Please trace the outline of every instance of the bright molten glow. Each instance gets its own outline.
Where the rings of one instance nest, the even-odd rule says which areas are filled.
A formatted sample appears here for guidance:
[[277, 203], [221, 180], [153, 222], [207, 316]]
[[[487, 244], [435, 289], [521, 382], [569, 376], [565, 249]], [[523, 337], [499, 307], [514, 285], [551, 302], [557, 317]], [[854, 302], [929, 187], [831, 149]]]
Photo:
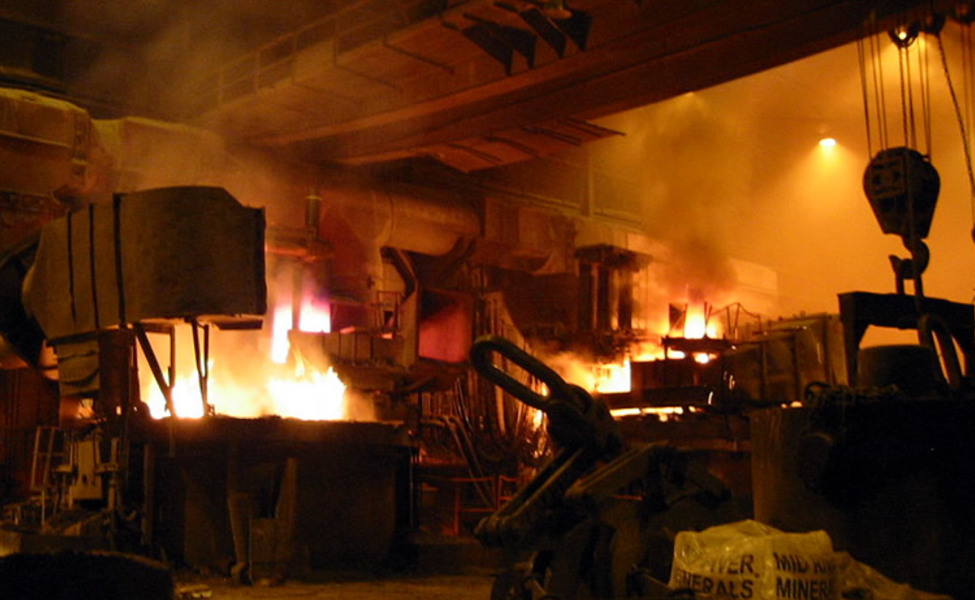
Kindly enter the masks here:
[[[296, 357], [292, 359], [288, 335], [294, 320], [291, 294], [281, 294], [270, 316], [271, 326], [263, 332], [218, 332], [212, 340], [207, 378], [207, 399], [214, 414], [239, 418], [275, 416], [308, 420], [371, 420], [376, 417], [370, 402], [350, 397], [338, 375], [330, 366], [322, 365], [322, 371], [313, 369]], [[172, 397], [175, 416], [181, 418], [200, 418], [206, 414], [195, 364], [191, 333], [186, 325], [179, 325], [175, 331], [177, 365]], [[141, 397], [154, 418], [170, 417], [163, 394], [150, 372], [145, 356], [140, 352]], [[327, 303], [319, 302], [310, 294], [302, 294], [300, 322], [304, 331], [328, 332], [331, 322]], [[166, 342], [153, 342], [157, 356], [164, 359]], [[168, 373], [169, 365], [161, 364], [163, 371]]]
[[268, 391], [275, 400], [276, 411], [280, 414], [304, 420], [341, 420], [347, 418], [345, 396], [346, 386], [330, 366], [325, 373], [315, 371], [292, 380], [280, 379], [270, 379], [267, 384]]
[[682, 415], [686, 412], [698, 412], [694, 407], [688, 407], [687, 411], [682, 406], [669, 406], [665, 407], [639, 407], [615, 409], [610, 411], [613, 418], [619, 418], [629, 416], [655, 416], [660, 421], [665, 422], [674, 417]]
[[[588, 392], [609, 393], [616, 393], [629, 392], [631, 387], [631, 371], [630, 362], [628, 358], [619, 363], [595, 363], [587, 362], [573, 353], [565, 353], [545, 358], [544, 361], [555, 369], [565, 381], [583, 388]], [[543, 395], [547, 395], [547, 389]]]
[[[346, 387], [331, 367], [326, 372], [314, 371], [303, 373], [301, 369], [291, 378], [283, 374], [270, 376], [262, 382], [246, 385], [222, 379], [212, 372], [208, 382], [208, 398], [217, 414], [241, 418], [254, 418], [273, 415], [306, 420], [340, 420], [349, 418], [345, 393]], [[173, 402], [177, 418], [201, 418], [204, 414], [197, 374], [193, 371], [177, 377], [173, 390]], [[153, 380], [143, 388], [143, 398], [154, 418], [164, 418], [168, 416], [163, 395]]]
[[594, 376], [593, 391], [603, 393], [623, 393], [631, 391], [631, 370], [630, 361], [627, 357], [622, 364], [601, 364], [597, 365], [593, 368]]
[[[684, 337], [690, 339], [701, 339], [705, 337], [714, 338], [718, 337], [718, 332], [715, 322], [708, 319], [706, 313], [706, 304], [693, 307], [689, 306], [686, 313], [685, 318]], [[695, 353], [693, 356], [694, 361], [700, 364], [706, 364], [711, 361], [711, 356], [706, 353]], [[673, 358], [684, 358], [684, 354], [678, 351], [670, 353]]]
[[298, 329], [303, 332], [320, 333], [326, 333], [331, 331], [331, 317], [329, 304], [321, 301], [309, 294], [302, 297], [301, 309]]
[[293, 328], [293, 321], [292, 310], [290, 304], [284, 303], [276, 306], [273, 313], [272, 328], [272, 336], [271, 361], [277, 364], [285, 364], [290, 348], [290, 344], [288, 338], [288, 332]]
[[543, 424], [545, 415], [544, 411], [535, 409], [529, 409], [533, 411], [532, 416], [532, 420], [533, 426], [536, 430], [540, 428]]
[[700, 339], [706, 337], [717, 337], [717, 329], [715, 323], [707, 319], [705, 308], [702, 304], [701, 306], [689, 306], [686, 311], [684, 331], [684, 337], [690, 339]]
[[[289, 333], [295, 327], [294, 316], [293, 295], [280, 290], [273, 312], [272, 329], [272, 338], [271, 361], [277, 364], [284, 364], [287, 360], [290, 348]], [[308, 289], [298, 291], [301, 295], [297, 330], [312, 333], [326, 333], [331, 331], [331, 314], [328, 302], [318, 298]]]
[[[199, 380], [195, 373], [191, 375], [177, 377], [173, 390], [173, 405], [177, 416], [184, 418], [200, 418], [205, 414], [199, 386]], [[153, 380], [149, 395], [143, 393], [143, 399], [149, 407], [151, 415], [155, 418], [162, 418], [167, 416], [166, 403], [162, 393]]]

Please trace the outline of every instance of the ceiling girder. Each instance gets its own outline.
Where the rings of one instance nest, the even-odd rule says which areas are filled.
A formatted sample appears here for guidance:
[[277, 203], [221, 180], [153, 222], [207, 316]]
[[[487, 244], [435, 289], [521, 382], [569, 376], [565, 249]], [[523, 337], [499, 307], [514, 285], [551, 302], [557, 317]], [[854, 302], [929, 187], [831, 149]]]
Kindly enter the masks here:
[[[438, 16], [341, 55], [343, 65], [379, 78], [399, 91], [396, 95], [371, 91], [340, 74], [324, 74], [321, 85], [339, 95], [353, 89], [359, 102], [340, 108], [323, 96], [323, 119], [306, 118], [272, 131], [248, 127], [277, 93], [287, 98], [287, 87], [261, 92], [248, 104], [218, 108], [207, 116], [211, 121], [228, 115], [229, 133], [244, 134], [244, 141], [265, 146], [285, 146], [309, 160], [360, 164], [431, 154], [439, 157], [465, 148], [495, 156], [483, 147], [520, 139], [508, 132], [531, 131], [543, 136], [549, 124], [563, 118], [585, 121], [741, 77], [853, 41], [869, 32], [864, 25], [872, 18], [877, 28], [893, 19], [939, 8], [941, 0], [880, 0], [875, 3], [852, 0], [706, 0], [624, 2], [609, 0], [575, 0], [568, 19], [556, 19], [538, 9], [538, 4], [471, 0], [459, 3]], [[397, 67], [391, 66], [391, 52], [423, 59]], [[561, 143], [575, 144], [575, 135], [560, 127], [554, 131]], [[472, 44], [466, 50], [450, 39], [459, 33]], [[502, 160], [522, 160], [527, 153], [507, 151]], [[540, 155], [552, 149], [528, 145]], [[581, 134], [582, 142], [602, 136]]]

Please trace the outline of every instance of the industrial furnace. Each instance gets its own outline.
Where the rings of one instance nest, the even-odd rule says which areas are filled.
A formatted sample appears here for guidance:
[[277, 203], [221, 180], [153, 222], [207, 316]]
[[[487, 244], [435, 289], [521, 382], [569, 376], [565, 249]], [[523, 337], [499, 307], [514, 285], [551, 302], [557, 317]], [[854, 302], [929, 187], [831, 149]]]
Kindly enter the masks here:
[[[1, 328], [11, 364], [59, 377], [41, 381], [37, 418], [15, 427], [21, 448], [3, 457], [16, 476], [8, 511], [7, 551], [44, 547], [51, 541], [82, 547], [115, 544], [190, 566], [204, 566], [245, 579], [340, 566], [375, 566], [393, 559], [420, 527], [441, 534], [467, 537], [480, 517], [494, 510], [547, 461], [553, 451], [542, 412], [488, 386], [471, 370], [467, 352], [477, 335], [500, 335], [519, 345], [575, 356], [591, 390], [637, 344], [654, 340], [647, 309], [654, 304], [651, 266], [665, 255], [635, 232], [623, 237], [565, 215], [450, 182], [420, 187], [388, 173], [380, 180], [346, 172], [323, 177], [292, 165], [270, 182], [251, 178], [202, 133], [136, 119], [104, 124], [66, 106], [12, 93], [1, 97], [21, 127], [56, 145], [82, 130], [88, 177], [65, 184], [61, 162], [81, 160], [70, 154], [51, 156], [55, 166], [34, 175], [39, 196], [60, 189], [54, 199], [61, 215], [39, 214], [4, 251]], [[226, 183], [226, 187], [178, 185], [187, 173], [169, 173], [149, 156], [201, 153], [196, 179]], [[288, 210], [259, 202], [255, 189], [290, 199]], [[32, 101], [67, 124], [44, 128]], [[10, 396], [19, 400], [28, 389], [25, 383]]]
[[[50, 345], [57, 357], [60, 418], [37, 428], [29, 464], [28, 498], [4, 507], [3, 554], [54, 549], [118, 548], [165, 558], [172, 563], [232, 572], [242, 580], [284, 576], [295, 563], [305, 569], [382, 564], [411, 525], [411, 445], [402, 426], [373, 422], [307, 422], [277, 417], [238, 419], [214, 415], [220, 398], [210, 390], [210, 328], [252, 331], [266, 311], [263, 212], [240, 206], [229, 194], [217, 188], [179, 187], [113, 196], [45, 224], [36, 242], [9, 256], [2, 264], [10, 282], [23, 288], [23, 311], [5, 322], [5, 331], [24, 359], [39, 365], [41, 348]], [[176, 373], [177, 323], [191, 325], [200, 419], [180, 419]], [[157, 419], [144, 401], [137, 376], [137, 352], [149, 363], [143, 379], [162, 393], [167, 418]]]
[[[8, 363], [60, 375], [56, 383], [4, 377], [12, 397], [39, 396], [30, 434], [3, 462], [20, 468], [18, 488], [34, 498], [8, 506], [4, 544], [26, 550], [57, 541], [82, 547], [112, 543], [165, 558], [174, 564], [209, 568], [246, 580], [294, 576], [311, 569], [374, 567], [396, 557], [419, 529], [502, 542], [522, 524], [505, 505], [534, 507], [527, 495], [565, 445], [597, 449], [578, 470], [624, 458], [626, 487], [651, 469], [678, 489], [690, 457], [707, 470], [705, 499], [725, 501], [693, 511], [659, 511], [652, 522], [639, 519], [660, 490], [616, 494], [621, 488], [589, 479], [574, 491], [568, 517], [583, 516], [607, 495], [625, 495], [619, 529], [593, 528], [603, 551], [618, 534], [626, 537], [628, 553], [599, 557], [613, 566], [599, 593], [619, 593], [634, 548], [653, 552], [655, 570], [667, 564], [665, 530], [749, 516], [754, 509], [774, 521], [806, 499], [770, 500], [767, 486], [787, 494], [793, 454], [801, 455], [802, 491], [834, 492], [859, 474], [842, 467], [857, 436], [827, 405], [852, 383], [908, 390], [910, 395], [961, 393], [967, 384], [971, 327], [962, 307], [922, 296], [919, 276], [927, 257], [914, 229], [904, 227], [912, 257], [893, 262], [898, 293], [889, 298], [860, 293], [841, 296], [840, 314], [807, 315], [771, 322], [733, 302], [716, 312], [696, 293], [676, 312], [653, 275], [668, 259], [667, 251], [638, 232], [616, 230], [522, 201], [515, 194], [437, 179], [420, 186], [398, 170], [326, 172], [261, 156], [258, 168], [195, 131], [130, 118], [107, 124], [62, 104], [6, 95], [2, 99], [40, 141], [52, 137], [42, 160], [26, 160], [37, 217], [3, 245], [0, 327]], [[467, 352], [481, 335], [507, 340], [506, 359], [531, 348], [559, 379], [531, 373], [512, 391], [483, 383]], [[861, 354], [856, 346], [867, 324], [919, 325], [926, 348]], [[870, 167], [871, 181], [893, 183], [898, 165], [918, 168], [929, 194], [932, 174], [914, 154], [891, 152]], [[290, 414], [268, 400], [276, 393], [295, 401], [309, 390], [318, 409], [332, 402], [321, 384], [341, 380], [336, 411]], [[202, 153], [192, 172], [170, 173], [152, 154], [165, 146]], [[800, 415], [813, 414], [790, 439], [804, 444], [793, 452], [763, 415]], [[925, 365], [935, 345], [945, 354], [947, 391], [931, 369], [918, 369], [908, 380], [900, 365]], [[584, 395], [525, 404], [552, 384], [585, 386]], [[545, 522], [518, 540], [525, 545], [566, 532]], [[885, 475], [903, 454], [853, 463]], [[703, 304], [703, 330], [674, 327]], [[772, 477], [759, 467], [770, 455], [785, 460]], [[261, 375], [230, 391], [223, 376]], [[951, 363], [948, 337], [967, 352]], [[661, 444], [627, 455], [622, 444]], [[640, 545], [633, 531], [654, 536], [652, 549]], [[560, 583], [563, 591], [578, 583], [570, 571]], [[661, 576], [647, 567], [637, 585]], [[247, 409], [229, 401], [246, 390]], [[909, 455], [933, 440], [921, 435]], [[915, 297], [904, 294], [905, 281], [915, 283]], [[708, 330], [722, 313], [723, 332]], [[22, 186], [19, 172], [3, 185]], [[233, 338], [229, 355], [216, 346]], [[881, 304], [890, 314], [871, 321]], [[242, 342], [241, 331], [262, 339]], [[886, 423], [868, 411], [865, 421]], [[671, 323], [653, 323], [661, 312]]]

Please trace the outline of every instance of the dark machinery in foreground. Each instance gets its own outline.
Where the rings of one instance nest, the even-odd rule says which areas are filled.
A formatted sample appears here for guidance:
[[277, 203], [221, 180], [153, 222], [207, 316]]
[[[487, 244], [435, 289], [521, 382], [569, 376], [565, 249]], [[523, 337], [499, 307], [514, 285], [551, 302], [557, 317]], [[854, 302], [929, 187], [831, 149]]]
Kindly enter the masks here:
[[[656, 532], [653, 519], [684, 498], [693, 497], [707, 505], [717, 505], [726, 494], [725, 487], [687, 453], [659, 443], [626, 448], [606, 405], [577, 386], [566, 383], [558, 374], [504, 338], [486, 336], [476, 341], [471, 350], [472, 364], [479, 373], [526, 404], [546, 413], [551, 437], [559, 449], [554, 459], [499, 510], [480, 522], [474, 534], [485, 546], [534, 551], [529, 562], [500, 576], [493, 592], [494, 599], [535, 598], [615, 598], [629, 595], [642, 597], [666, 592], [657, 560], [670, 552], [669, 545]], [[499, 355], [548, 387], [548, 395], [541, 395], [492, 362], [492, 354]]]
[[[930, 257], [923, 240], [928, 234], [939, 188], [938, 175], [926, 157], [908, 147], [884, 149], [869, 164], [864, 175], [864, 190], [883, 232], [900, 236], [911, 257], [889, 257], [895, 279], [896, 294], [856, 291], [838, 295], [849, 386], [809, 384], [802, 407], [767, 409], [750, 414], [755, 511], [757, 520], [791, 531], [825, 529], [836, 546], [888, 576], [923, 590], [971, 599], [975, 581], [970, 565], [975, 557], [975, 523], [969, 506], [975, 491], [975, 463], [972, 459], [971, 432], [975, 426], [973, 375], [975, 371], [975, 316], [972, 305], [926, 296], [921, 279]], [[916, 342], [860, 347], [869, 327], [891, 328], [916, 332]], [[906, 281], [913, 283], [913, 294], [905, 291]]]

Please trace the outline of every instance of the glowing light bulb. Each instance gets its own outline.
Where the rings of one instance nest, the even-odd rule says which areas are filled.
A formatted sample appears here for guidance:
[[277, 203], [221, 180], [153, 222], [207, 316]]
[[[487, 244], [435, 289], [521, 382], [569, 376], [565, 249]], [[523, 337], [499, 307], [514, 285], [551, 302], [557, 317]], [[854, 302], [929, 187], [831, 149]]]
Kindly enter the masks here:
[[909, 25], [902, 25], [888, 31], [889, 39], [900, 49], [906, 49], [918, 38], [921, 28], [920, 22], [916, 22]]
[[824, 137], [819, 140], [818, 144], [821, 148], [826, 149], [830, 149], [836, 146], [837, 142], [835, 138], [829, 137]]

